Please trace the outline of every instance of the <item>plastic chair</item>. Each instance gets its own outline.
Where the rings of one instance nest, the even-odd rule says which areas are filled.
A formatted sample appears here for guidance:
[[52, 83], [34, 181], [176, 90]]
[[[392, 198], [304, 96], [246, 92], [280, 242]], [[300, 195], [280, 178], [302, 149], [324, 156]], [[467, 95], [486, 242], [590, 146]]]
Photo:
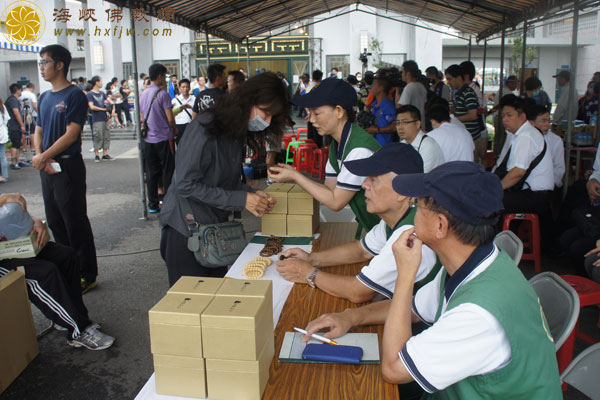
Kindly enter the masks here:
[[523, 213], [517, 213], [515, 214], [505, 214], [503, 218], [503, 230], [510, 230], [510, 223], [514, 220], [521, 220], [522, 222], [519, 227], [518, 236], [523, 243], [523, 247], [529, 250], [529, 252], [523, 252], [521, 259], [524, 260], [534, 260], [534, 270], [536, 274], [541, 272], [541, 242], [539, 218], [537, 214]]
[[311, 171], [311, 177], [316, 174], [318, 176], [319, 180], [323, 180], [325, 176], [325, 169], [329, 153], [328, 148], [321, 148], [314, 151], [313, 163]]
[[[303, 141], [292, 141], [287, 145], [286, 156], [286, 164], [291, 163], [293, 164], [293, 159], [294, 161], [293, 155], [295, 151], [296, 148], [300, 145], [306, 143]], [[292, 155], [290, 158], [290, 149], [291, 148]]]
[[296, 134], [296, 140], [299, 141], [300, 139], [300, 134], [303, 133], [308, 134], [308, 128], [306, 127], [302, 128], [298, 128]]
[[302, 172], [302, 171], [311, 172], [313, 163], [313, 154], [314, 150], [312, 146], [304, 145], [300, 145], [297, 149], [294, 155], [293, 160], [293, 166], [297, 171]]
[[586, 349], [576, 357], [560, 376], [561, 383], [570, 385], [593, 400], [600, 400], [600, 379], [598, 379], [598, 371], [600, 371], [600, 343]]
[[293, 141], [295, 139], [296, 135], [294, 134], [283, 134], [282, 139], [283, 146], [282, 147], [283, 149], [287, 149], [289, 143]]
[[571, 334], [577, 322], [580, 310], [580, 306], [579, 297], [576, 292], [568, 283], [555, 273], [551, 272], [543, 272], [532, 277], [529, 281], [533, 287], [538, 296], [552, 336], [554, 339], [559, 371], [562, 372], [568, 365], [571, 361], [573, 352], [574, 342], [574, 338]]
[[497, 234], [494, 239], [494, 243], [502, 250], [506, 252], [513, 260], [518, 266], [523, 252], [523, 244], [519, 237], [510, 230], [505, 230], [507, 231], [502, 231]]

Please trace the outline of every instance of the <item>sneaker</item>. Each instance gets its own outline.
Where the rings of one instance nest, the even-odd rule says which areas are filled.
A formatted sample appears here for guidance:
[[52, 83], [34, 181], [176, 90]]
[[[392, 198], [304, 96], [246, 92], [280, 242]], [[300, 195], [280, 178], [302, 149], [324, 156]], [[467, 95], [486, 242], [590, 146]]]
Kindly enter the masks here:
[[18, 164], [10, 164], [10, 169], [15, 170], [17, 170], [21, 168]]
[[110, 156], [111, 155], [106, 154], [102, 156], [102, 160], [113, 160], [115, 159]]
[[149, 213], [151, 214], [155, 214], [160, 212], [160, 208], [149, 208]]
[[91, 282], [86, 280], [85, 278], [81, 278], [81, 286], [82, 294], [84, 294], [95, 288], [97, 286], [97, 282], [96, 280], [92, 281]]
[[31, 164], [27, 162], [22, 162], [21, 160], [18, 164], [19, 167], [30, 167], [31, 165]]
[[100, 162], [100, 158], [97, 154], [94, 159], [94, 162], [98, 163]]
[[96, 324], [93, 324], [88, 327], [76, 338], [69, 339], [67, 342], [70, 346], [77, 347], [84, 347], [90, 350], [103, 350], [111, 347], [114, 342], [114, 338], [106, 334], [101, 332]]

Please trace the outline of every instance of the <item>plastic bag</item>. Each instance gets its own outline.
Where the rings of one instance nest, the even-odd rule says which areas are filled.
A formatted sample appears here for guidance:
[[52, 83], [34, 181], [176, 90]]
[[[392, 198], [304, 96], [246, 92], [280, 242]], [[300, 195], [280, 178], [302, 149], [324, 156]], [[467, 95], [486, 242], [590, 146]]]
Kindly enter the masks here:
[[23, 210], [19, 203], [7, 203], [0, 207], [0, 238], [8, 240], [12, 240], [24, 237], [31, 233], [33, 226], [33, 221], [31, 217], [27, 212]]

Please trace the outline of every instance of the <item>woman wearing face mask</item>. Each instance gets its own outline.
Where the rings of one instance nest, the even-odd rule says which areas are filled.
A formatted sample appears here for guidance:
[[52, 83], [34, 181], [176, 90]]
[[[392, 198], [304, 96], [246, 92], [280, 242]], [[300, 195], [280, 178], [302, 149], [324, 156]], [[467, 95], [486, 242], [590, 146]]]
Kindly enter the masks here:
[[589, 124], [592, 117], [597, 117], [598, 111], [598, 106], [600, 91], [600, 82], [590, 81], [587, 87], [586, 95], [579, 100], [577, 119], [585, 122], [585, 124]]
[[272, 209], [274, 202], [261, 190], [256, 191], [240, 181], [240, 166], [243, 160], [242, 149], [248, 131], [259, 133], [271, 125], [272, 131], [280, 132], [288, 122], [289, 105], [283, 83], [275, 74], [267, 72], [250, 78], [236, 90], [219, 97], [214, 106], [198, 115], [187, 127], [178, 147], [175, 162], [176, 171], [163, 203], [159, 220], [161, 228], [161, 254], [167, 265], [169, 282], [171, 286], [182, 276], [202, 276], [223, 277], [227, 271], [227, 267], [209, 268], [199, 264], [187, 246], [189, 232], [179, 204], [180, 198], [188, 198], [196, 222], [203, 224], [226, 222], [230, 213], [244, 209], [259, 217]]
[[542, 84], [540, 80], [536, 77], [531, 77], [526, 79], [524, 84], [525, 88], [525, 93], [524, 98], [531, 98], [535, 100], [537, 105], [543, 106], [550, 111], [552, 107], [552, 102], [549, 97], [547, 93], [542, 89]]

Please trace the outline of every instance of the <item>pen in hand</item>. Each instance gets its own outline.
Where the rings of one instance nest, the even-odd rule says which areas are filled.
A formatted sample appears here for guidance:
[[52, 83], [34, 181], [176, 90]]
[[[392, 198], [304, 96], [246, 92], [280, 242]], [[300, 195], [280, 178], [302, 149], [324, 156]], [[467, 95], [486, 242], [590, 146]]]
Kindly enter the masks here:
[[[337, 345], [338, 343], [332, 340], [316, 334], [312, 334], [311, 337], [320, 341], [322, 341], [328, 344]], [[305, 335], [309, 334], [308, 333], [306, 330], [295, 327], [294, 326], [294, 330]]]

